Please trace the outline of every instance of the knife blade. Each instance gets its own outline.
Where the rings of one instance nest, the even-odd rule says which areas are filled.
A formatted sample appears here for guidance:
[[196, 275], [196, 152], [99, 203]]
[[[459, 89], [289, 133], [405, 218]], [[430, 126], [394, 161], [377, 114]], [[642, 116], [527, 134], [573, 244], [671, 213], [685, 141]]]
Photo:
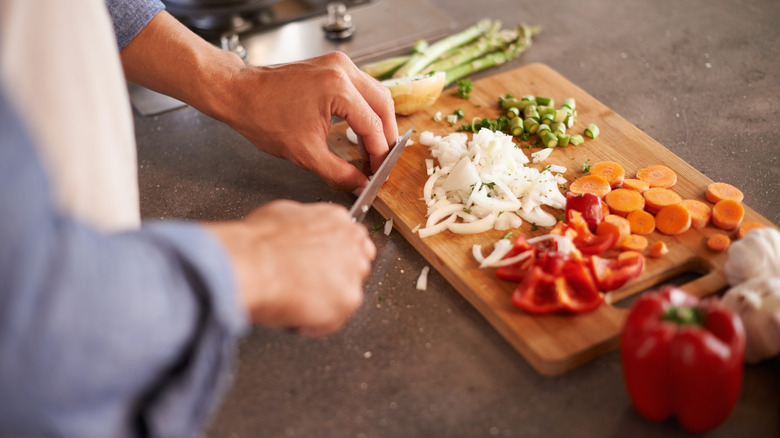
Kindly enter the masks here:
[[[350, 210], [350, 214], [355, 222], [362, 221], [389, 175], [393, 167], [409, 139], [414, 127], [413, 125], [406, 133], [397, 140], [395, 144], [370, 181], [354, 203]], [[359, 136], [359, 141], [362, 141]]]

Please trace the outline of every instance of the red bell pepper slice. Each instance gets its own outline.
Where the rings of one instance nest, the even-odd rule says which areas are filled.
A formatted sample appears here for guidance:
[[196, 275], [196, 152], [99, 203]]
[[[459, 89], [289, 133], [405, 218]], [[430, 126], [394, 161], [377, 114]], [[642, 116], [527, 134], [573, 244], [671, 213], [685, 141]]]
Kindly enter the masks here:
[[534, 250], [530, 257], [520, 262], [505, 266], [499, 267], [496, 270], [496, 276], [504, 280], [509, 281], [518, 282], [522, 281], [526, 273], [528, 272], [535, 262], [536, 256], [536, 248], [532, 247], [526, 240], [524, 236], [520, 235], [516, 239], [512, 249], [504, 256], [504, 260], [510, 258], [530, 250]]
[[540, 314], [557, 312], [564, 310], [573, 313], [580, 313], [593, 310], [599, 306], [603, 300], [589, 271], [582, 260], [570, 257], [545, 252], [540, 255], [536, 263], [528, 272], [513, 293], [512, 302], [519, 307], [530, 312]]
[[618, 289], [624, 285], [630, 279], [639, 277], [643, 271], [645, 259], [641, 254], [637, 253], [635, 255], [622, 257], [617, 259], [607, 259], [594, 255], [590, 256], [589, 265], [599, 289], [603, 291], [610, 291]]
[[701, 301], [677, 288], [668, 286], [657, 292], [645, 293], [636, 300], [627, 316], [621, 336], [621, 357], [625, 382], [630, 399], [638, 412], [649, 420], [662, 421], [675, 415], [680, 423], [690, 433], [704, 433], [718, 427], [729, 415], [738, 399], [742, 383], [745, 332], [740, 318], [722, 305], [716, 296]]
[[573, 238], [573, 242], [576, 248], [583, 254], [601, 254], [614, 246], [615, 242], [615, 236], [611, 234], [597, 235], [591, 231], [582, 214], [576, 210], [569, 210], [566, 212], [567, 216], [566, 226], [574, 230], [576, 233]]
[[598, 226], [603, 219], [604, 212], [601, 198], [595, 194], [589, 193], [575, 194], [568, 191], [565, 212], [565, 218], [569, 217], [568, 211], [573, 210], [580, 212], [588, 227], [591, 232], [595, 233]]

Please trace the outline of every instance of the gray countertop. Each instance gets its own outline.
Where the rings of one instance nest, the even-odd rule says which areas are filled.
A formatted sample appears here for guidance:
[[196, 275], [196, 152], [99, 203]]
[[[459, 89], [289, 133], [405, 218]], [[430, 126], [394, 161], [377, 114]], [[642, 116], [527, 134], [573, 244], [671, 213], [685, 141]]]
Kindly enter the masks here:
[[[379, 255], [365, 289], [365, 303], [343, 331], [325, 340], [310, 340], [277, 330], [255, 329], [242, 341], [233, 387], [206, 433], [210, 437], [295, 437], [686, 436], [674, 421], [657, 424], [645, 421], [633, 410], [624, 388], [618, 354], [614, 351], [562, 376], [542, 377], [436, 272], [431, 272], [427, 291], [416, 290], [413, 285], [426, 262], [398, 233], [373, 232]], [[745, 203], [780, 226], [780, 164], [777, 150], [780, 128], [780, 2], [774, 0], [694, 0], [558, 1], [544, 2], [493, 0], [479, 2], [428, 0], [462, 27], [484, 17], [542, 25], [544, 29], [528, 52], [515, 61], [474, 77], [501, 72], [534, 62], [546, 63], [709, 177], [736, 185], [745, 192]], [[355, 197], [332, 190], [315, 177], [285, 162], [262, 153], [229, 128], [187, 107], [152, 117], [136, 116], [142, 213], [145, 219], [168, 218], [211, 220], [239, 218], [262, 203], [281, 197], [305, 202], [328, 201], [349, 206]], [[708, 437], [780, 437], [780, 358], [747, 367], [741, 397], [729, 419]], [[384, 225], [381, 216], [371, 209], [366, 221], [368, 228]]]

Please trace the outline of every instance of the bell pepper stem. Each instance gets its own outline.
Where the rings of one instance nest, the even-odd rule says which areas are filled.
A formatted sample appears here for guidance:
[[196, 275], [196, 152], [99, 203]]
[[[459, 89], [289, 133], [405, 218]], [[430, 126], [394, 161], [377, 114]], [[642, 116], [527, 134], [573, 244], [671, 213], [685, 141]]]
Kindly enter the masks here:
[[669, 321], [678, 324], [691, 324], [699, 326], [703, 326], [705, 322], [705, 316], [703, 311], [699, 308], [683, 307], [670, 307], [665, 313], [662, 319], [665, 321]]

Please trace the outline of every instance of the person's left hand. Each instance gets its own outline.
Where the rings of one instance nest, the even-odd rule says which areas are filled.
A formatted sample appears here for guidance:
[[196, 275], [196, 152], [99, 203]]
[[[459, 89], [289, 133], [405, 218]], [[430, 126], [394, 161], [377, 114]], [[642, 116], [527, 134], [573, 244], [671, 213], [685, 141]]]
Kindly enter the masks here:
[[376, 170], [389, 151], [388, 145], [394, 143], [398, 134], [393, 102], [388, 89], [362, 71], [343, 53], [334, 52], [316, 58], [285, 64], [261, 67], [248, 66], [236, 70], [227, 100], [231, 104], [222, 108], [220, 118], [242, 134], [261, 150], [289, 161], [316, 174], [332, 187], [348, 191], [360, 190], [367, 182], [367, 178], [361, 171], [329, 151], [326, 140], [333, 115], [343, 118], [355, 132], [363, 138], [372, 171]]

